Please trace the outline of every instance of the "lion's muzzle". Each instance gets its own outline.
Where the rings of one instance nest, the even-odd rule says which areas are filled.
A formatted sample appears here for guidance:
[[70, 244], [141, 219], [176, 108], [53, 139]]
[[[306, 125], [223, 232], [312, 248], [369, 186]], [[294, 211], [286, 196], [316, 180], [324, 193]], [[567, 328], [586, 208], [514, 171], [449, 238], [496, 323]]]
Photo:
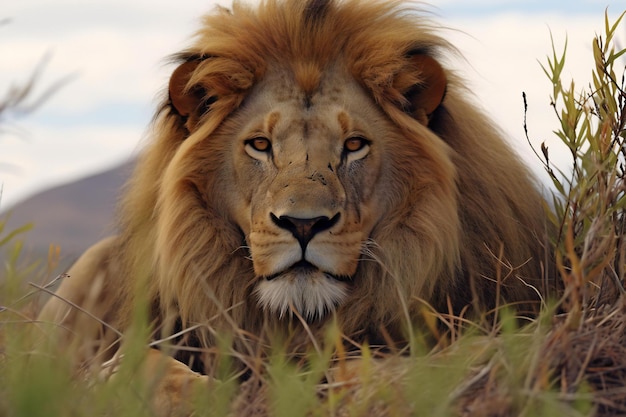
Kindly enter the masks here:
[[321, 318], [334, 309], [347, 296], [348, 290], [347, 276], [338, 276], [327, 270], [329, 257], [320, 254], [320, 248], [326, 246], [317, 244], [322, 235], [326, 234], [338, 224], [341, 217], [340, 212], [331, 217], [325, 216], [317, 216], [309, 218], [302, 218], [286, 215], [277, 216], [270, 212], [271, 223], [284, 232], [289, 232], [293, 243], [274, 253], [275, 258], [282, 258], [284, 262], [290, 262], [290, 265], [273, 274], [263, 276], [257, 284], [256, 291], [261, 306], [265, 309], [276, 313], [282, 317], [295, 310], [309, 321]]

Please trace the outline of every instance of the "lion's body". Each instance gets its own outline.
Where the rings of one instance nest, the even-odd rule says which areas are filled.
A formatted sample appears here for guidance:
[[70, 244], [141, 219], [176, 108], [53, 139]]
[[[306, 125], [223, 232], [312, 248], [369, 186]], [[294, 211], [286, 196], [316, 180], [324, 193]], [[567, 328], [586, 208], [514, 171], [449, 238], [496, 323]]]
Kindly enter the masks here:
[[[238, 350], [250, 345], [245, 338], [303, 332], [299, 316], [314, 333], [334, 316], [344, 333], [355, 341], [404, 340], [406, 327], [419, 322], [423, 302], [458, 311], [470, 304], [490, 308], [501, 302], [531, 302], [542, 281], [544, 219], [542, 201], [527, 172], [492, 123], [465, 98], [463, 84], [435, 61], [450, 47], [413, 13], [408, 13], [393, 2], [266, 0], [256, 9], [236, 4], [232, 11], [221, 10], [207, 17], [193, 47], [179, 56], [179, 67], [171, 78], [169, 96], [155, 122], [153, 141], [148, 145], [125, 192], [121, 209], [120, 236], [78, 261], [59, 293], [70, 300], [82, 300], [96, 280], [105, 289], [94, 296], [101, 305], [96, 312], [122, 331], [128, 324], [138, 287], [152, 305], [151, 318], [163, 336], [200, 324], [183, 342], [209, 347], [215, 344], [214, 332], [241, 330], [234, 338]], [[62, 302], [45, 309], [43, 319], [53, 319]]]

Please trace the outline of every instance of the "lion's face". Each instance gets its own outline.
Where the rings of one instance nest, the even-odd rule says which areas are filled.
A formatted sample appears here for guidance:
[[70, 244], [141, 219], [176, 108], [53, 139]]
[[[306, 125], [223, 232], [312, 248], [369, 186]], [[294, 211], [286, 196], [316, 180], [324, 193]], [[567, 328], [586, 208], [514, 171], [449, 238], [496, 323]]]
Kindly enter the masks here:
[[348, 77], [336, 73], [326, 79], [315, 93], [308, 97], [292, 82], [285, 81], [283, 73], [269, 76], [251, 93], [242, 109], [228, 123], [237, 127], [232, 141], [233, 173], [241, 197], [231, 206], [233, 216], [246, 237], [255, 273], [258, 278], [254, 292], [263, 307], [282, 317], [292, 307], [309, 320], [333, 310], [349, 294], [351, 277], [356, 273], [363, 244], [370, 234], [380, 211], [376, 190], [383, 163], [384, 139], [390, 134], [388, 124], [362, 89]]
[[[397, 289], [396, 279], [418, 262], [425, 273], [411, 277], [410, 292], [432, 291], [431, 276], [452, 265], [443, 252], [456, 253], [456, 216], [453, 172], [445, 145], [428, 128], [429, 118], [444, 100], [447, 82], [443, 67], [426, 50], [401, 41], [403, 50], [389, 48], [384, 56], [372, 54], [371, 47], [385, 45], [386, 33], [368, 47], [354, 38], [354, 46], [344, 49], [314, 23], [325, 15], [321, 12], [300, 28], [309, 34], [282, 36], [255, 36], [258, 21], [240, 32], [224, 28], [234, 45], [225, 49], [212, 33], [203, 33], [202, 48], [180, 56], [183, 60], [170, 79], [168, 104], [180, 143], [164, 175], [164, 187], [160, 188], [159, 262], [177, 278], [175, 283], [163, 272], [161, 289], [179, 300], [189, 296], [188, 290], [206, 284], [222, 306], [239, 305], [244, 313], [256, 318], [259, 308], [270, 314], [270, 321], [296, 312], [310, 322], [364, 303], [364, 298], [372, 297], [374, 286]], [[416, 255], [407, 268], [384, 260], [394, 258], [378, 251], [394, 252], [408, 242]], [[281, 43], [291, 36], [304, 44]], [[174, 227], [174, 218], [188, 226], [184, 229]], [[198, 307], [195, 318], [208, 314]], [[294, 22], [278, 32], [299, 27]], [[244, 40], [254, 46], [239, 49]], [[378, 279], [386, 274], [395, 278]], [[229, 273], [216, 272], [221, 267]]]
[[[524, 277], [541, 276], [541, 256], [537, 256], [536, 238], [544, 232], [542, 201], [515, 155], [510, 152], [497, 128], [465, 98], [461, 77], [450, 73], [438, 62], [452, 52], [447, 40], [434, 33], [432, 24], [396, 1], [332, 1], [268, 0], [254, 7], [235, 2], [232, 10], [220, 9], [206, 18], [191, 47], [180, 53], [154, 127], [155, 138], [141, 158], [122, 206], [122, 258], [126, 277], [149, 281], [151, 298], [159, 305], [154, 318], [184, 326], [208, 323], [206, 330], [197, 330], [206, 347], [216, 342], [214, 335], [237, 326], [247, 343], [248, 335], [270, 336], [278, 332], [296, 330], [296, 340], [321, 329], [332, 311], [342, 332], [354, 340], [404, 340], [407, 321], [421, 320], [424, 302], [455, 312], [484, 301], [491, 306], [502, 288], [506, 303], [536, 297]], [[301, 315], [311, 326], [298, 326], [291, 315]]]
[[[373, 71], [368, 67], [356, 68], [340, 60], [324, 65], [287, 65], [273, 61], [262, 64], [257, 76], [247, 66], [228, 58], [212, 57], [191, 57], [175, 71], [170, 81], [170, 99], [178, 114], [186, 117], [186, 127], [190, 135], [171, 167], [189, 169], [215, 169], [206, 181], [212, 184], [204, 197], [205, 204], [192, 209], [215, 208], [223, 220], [234, 223], [229, 229], [242, 231], [254, 274], [252, 284], [242, 277], [242, 283], [261, 308], [279, 318], [295, 311], [311, 322], [363, 295], [358, 274], [364, 247], [369, 240], [375, 246], [381, 243], [374, 230], [381, 229], [388, 235], [393, 228], [402, 227], [412, 234], [427, 233], [433, 222], [423, 222], [420, 218], [445, 217], [450, 230], [456, 225], [447, 194], [437, 195], [442, 187], [436, 161], [426, 143], [439, 143], [433, 136], [426, 142], [416, 140], [416, 135], [429, 134], [423, 125], [444, 97], [446, 79], [440, 65], [428, 55], [414, 54], [405, 57], [394, 70]], [[382, 104], [382, 100], [398, 103], [415, 131], [410, 134], [401, 129]], [[203, 151], [187, 154], [198, 163], [180, 162], [196, 142]], [[190, 213], [184, 209], [170, 196], [168, 201], [176, 212]], [[416, 190], [428, 190], [417, 204], [412, 201]], [[399, 226], [396, 217], [413, 224], [407, 227]], [[441, 244], [436, 242], [433, 250], [440, 250]], [[381, 225], [383, 219], [394, 224]]]

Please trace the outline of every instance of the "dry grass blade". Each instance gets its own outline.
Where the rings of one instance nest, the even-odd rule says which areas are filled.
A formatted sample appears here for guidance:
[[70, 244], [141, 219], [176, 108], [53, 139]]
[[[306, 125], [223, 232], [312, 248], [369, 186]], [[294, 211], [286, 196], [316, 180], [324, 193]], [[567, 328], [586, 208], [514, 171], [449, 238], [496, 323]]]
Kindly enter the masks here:
[[60, 89], [76, 77], [73, 75], [69, 75], [53, 83], [42, 92], [35, 94], [35, 90], [50, 58], [50, 55], [46, 55], [40, 62], [27, 81], [21, 84], [11, 86], [1, 101], [0, 99], [0, 126], [4, 126], [11, 117], [15, 118], [27, 116], [42, 106]]

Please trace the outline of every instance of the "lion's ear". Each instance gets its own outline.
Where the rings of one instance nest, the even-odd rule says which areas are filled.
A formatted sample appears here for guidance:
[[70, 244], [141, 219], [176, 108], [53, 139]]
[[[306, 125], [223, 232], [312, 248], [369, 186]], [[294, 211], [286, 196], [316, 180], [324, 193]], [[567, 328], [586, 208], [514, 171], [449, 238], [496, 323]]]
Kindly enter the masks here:
[[404, 95], [409, 104], [409, 111], [418, 121], [427, 126], [430, 117], [441, 104], [445, 96], [447, 85], [447, 78], [443, 68], [433, 57], [423, 54], [416, 54], [409, 57], [413, 67], [417, 73], [416, 75], [419, 79], [418, 83], [413, 85]]
[[173, 73], [170, 79], [169, 86], [169, 96], [171, 104], [178, 114], [188, 120], [187, 124], [188, 128], [194, 126], [198, 119], [208, 108], [211, 103], [215, 101], [214, 98], [207, 97], [207, 91], [200, 85], [190, 85], [190, 81], [201, 60], [196, 59], [185, 62], [178, 67]]

